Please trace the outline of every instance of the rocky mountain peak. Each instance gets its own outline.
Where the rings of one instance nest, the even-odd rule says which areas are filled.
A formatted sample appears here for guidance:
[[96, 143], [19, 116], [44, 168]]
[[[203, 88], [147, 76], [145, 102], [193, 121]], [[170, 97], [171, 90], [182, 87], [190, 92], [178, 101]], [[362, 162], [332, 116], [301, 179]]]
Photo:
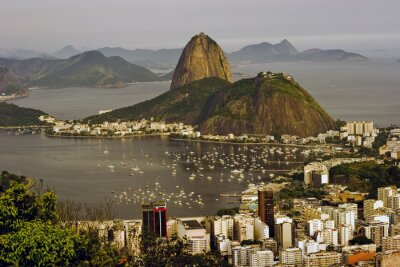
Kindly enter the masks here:
[[189, 42], [185, 47], [182, 53], [174, 72], [171, 85], [171, 89], [177, 88], [194, 81], [210, 77], [217, 77], [231, 82], [231, 72], [229, 63], [223, 51], [217, 43], [207, 35], [201, 32], [200, 34], [193, 36]]

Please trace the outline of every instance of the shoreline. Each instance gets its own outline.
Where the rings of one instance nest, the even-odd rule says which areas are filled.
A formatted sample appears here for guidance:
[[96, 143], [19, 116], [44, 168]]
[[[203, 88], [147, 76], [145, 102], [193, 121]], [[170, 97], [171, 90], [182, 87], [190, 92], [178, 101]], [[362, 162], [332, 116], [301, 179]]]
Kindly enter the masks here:
[[[210, 143], [219, 144], [243, 145], [271, 145], [282, 146], [301, 147], [305, 148], [326, 147], [330, 147], [335, 145], [306, 145], [292, 144], [288, 144], [269, 142], [248, 142], [246, 143], [238, 142], [219, 141], [207, 140], [185, 139], [175, 138], [169, 137], [169, 140], [173, 141], [184, 142]], [[156, 137], [169, 136], [169, 134], [163, 133], [155, 133], [151, 134], [145, 134], [125, 136], [91, 136], [75, 135], [77, 136], [62, 135], [46, 134], [46, 137], [53, 138], [68, 138], [99, 139], [124, 139], [142, 137]]]
[[12, 129], [17, 129], [22, 128], [22, 129], [39, 128], [51, 128], [54, 126], [38, 125], [32, 125], [26, 126], [26, 125], [24, 126], [0, 126], [0, 130], [3, 129], [3, 130]]
[[30, 92], [28, 90], [27, 92], [20, 94], [18, 94], [13, 97], [10, 96], [10, 97], [6, 99], [2, 99], [0, 95], [0, 102], [4, 102], [18, 100], [16, 99], [26, 98], [30, 96]]
[[66, 135], [62, 135], [46, 134], [46, 137], [55, 138], [80, 138], [89, 139], [87, 138], [96, 139], [121, 139], [130, 138], [143, 137], [164, 136], [168, 136], [168, 134], [162, 134], [158, 133], [156, 134], [142, 134], [138, 135], [122, 136], [78, 136], [80, 135], [75, 136], [71, 135], [71, 136]]
[[217, 141], [209, 140], [186, 139], [173, 138], [169, 138], [170, 140], [177, 141], [193, 142], [206, 143], [212, 143], [225, 144], [244, 145], [269, 145], [284, 146], [303, 147], [314, 148], [320, 146], [324, 146], [322, 145], [306, 145], [292, 144], [288, 144], [269, 142], [256, 142], [258, 143], [250, 142], [245, 143], [239, 142]]

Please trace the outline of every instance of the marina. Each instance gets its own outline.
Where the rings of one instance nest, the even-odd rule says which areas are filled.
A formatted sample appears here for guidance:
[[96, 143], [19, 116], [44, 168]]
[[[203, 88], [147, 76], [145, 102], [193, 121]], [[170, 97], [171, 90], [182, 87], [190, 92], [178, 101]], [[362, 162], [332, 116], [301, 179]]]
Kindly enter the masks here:
[[247, 188], [248, 184], [267, 181], [286, 171], [295, 169], [300, 166], [299, 162], [304, 156], [301, 148], [259, 145], [239, 146], [227, 144], [203, 144], [172, 141], [165, 137], [146, 137], [120, 140], [47, 138], [44, 133], [15, 135], [3, 130], [0, 134], [2, 148], [0, 152], [0, 168], [16, 172], [18, 168], [22, 174], [28, 173], [33, 177], [42, 177], [45, 186], [55, 190], [61, 200], [73, 199], [76, 201], [93, 205], [106, 202], [112, 205], [115, 216], [121, 218], [140, 217], [140, 206], [143, 201], [165, 200], [169, 207], [169, 216], [189, 216], [193, 214], [212, 215], [220, 208], [232, 207], [238, 204], [219, 196], [221, 194], [234, 192], [239, 193]]

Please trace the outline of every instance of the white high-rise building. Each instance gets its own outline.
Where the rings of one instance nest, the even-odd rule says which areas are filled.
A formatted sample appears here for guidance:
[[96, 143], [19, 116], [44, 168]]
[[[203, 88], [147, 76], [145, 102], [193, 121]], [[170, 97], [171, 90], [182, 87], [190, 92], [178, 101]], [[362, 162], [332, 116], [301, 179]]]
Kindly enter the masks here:
[[347, 133], [350, 135], [369, 135], [373, 133], [375, 133], [375, 128], [374, 130], [373, 122], [367, 122], [363, 121], [359, 122], [355, 121], [356, 122], [348, 122], [346, 125]]
[[353, 210], [351, 210], [342, 208], [340, 209], [335, 209], [333, 212], [333, 218], [331, 218], [335, 221], [335, 225], [349, 225], [353, 231], [355, 230], [356, 214]]
[[327, 228], [323, 230], [321, 234], [322, 234], [322, 243], [329, 244], [333, 244], [331, 245], [337, 246], [338, 244], [338, 231], [337, 229], [333, 229]]
[[274, 259], [274, 255], [272, 251], [268, 250], [263, 250], [261, 251], [257, 251], [257, 252], [252, 254], [252, 257], [250, 266], [253, 267], [269, 267], [273, 265]]
[[309, 237], [310, 236], [314, 236], [314, 233], [318, 231], [322, 231], [323, 229], [323, 222], [319, 219], [312, 219], [314, 220], [309, 220], [307, 223], [307, 228]]
[[373, 221], [371, 221], [361, 227], [362, 231], [365, 236], [373, 241], [377, 246], [381, 246], [382, 244], [383, 238], [388, 236], [389, 234], [389, 224], [385, 222]]
[[387, 200], [388, 203], [387, 204], [388, 207], [394, 209], [400, 209], [400, 194], [396, 193], [397, 194], [393, 194], [393, 195], [388, 197]]
[[320, 251], [319, 243], [314, 241], [315, 240], [302, 240], [297, 242], [297, 247], [301, 249], [303, 253], [303, 255], [311, 254], [312, 253], [316, 253]]
[[280, 251], [279, 255], [280, 261], [282, 264], [291, 265], [298, 267], [302, 266], [303, 262], [303, 254], [301, 249], [299, 248], [288, 248]]
[[349, 243], [349, 239], [350, 241], [353, 237], [353, 230], [351, 226], [346, 224], [342, 224], [340, 225], [339, 226], [339, 236], [340, 244], [343, 246], [347, 246]]
[[233, 240], [234, 236], [234, 220], [231, 216], [227, 215], [225, 215], [221, 217], [216, 217], [213, 222], [213, 226], [214, 236], [222, 235], [227, 239]]
[[[312, 162], [304, 166], [304, 182], [306, 185], [310, 185], [314, 186], [317, 185], [319, 186], [323, 184], [327, 184], [329, 181], [329, 172], [327, 168], [324, 164], [317, 162]], [[319, 181], [313, 182], [313, 174], [318, 174], [320, 175], [314, 178]]]
[[324, 220], [323, 223], [323, 228], [326, 229], [335, 229], [335, 224], [334, 220]]
[[237, 246], [232, 249], [233, 255], [233, 265], [236, 266], [250, 266], [252, 259], [252, 255], [261, 249], [259, 247], [258, 245], [253, 245], [255, 246]]
[[338, 208], [341, 209], [349, 210], [354, 212], [355, 216], [355, 220], [359, 219], [358, 218], [358, 207], [356, 203], [346, 203], [338, 205]]
[[189, 251], [194, 254], [204, 253], [210, 251], [210, 234], [206, 232], [206, 230], [198, 221], [194, 220], [177, 220], [177, 236], [180, 238], [187, 238], [189, 246]]
[[275, 238], [279, 246], [283, 248], [289, 248], [294, 246], [295, 236], [295, 228], [293, 223], [288, 222], [284, 222], [279, 224], [275, 224]]
[[364, 218], [367, 220], [371, 219], [375, 213], [378, 208], [382, 208], [383, 206], [383, 201], [381, 200], [369, 199], [364, 201], [364, 208], [363, 210], [364, 214]]
[[269, 228], [267, 224], [263, 222], [262, 222], [260, 218], [256, 218], [254, 221], [254, 239], [257, 240], [268, 239], [269, 237]]
[[240, 242], [244, 240], [254, 240], [254, 224], [255, 218], [249, 215], [240, 215], [238, 214], [234, 216], [234, 222], [235, 238]]
[[388, 197], [390, 197], [397, 194], [397, 188], [394, 186], [390, 186], [388, 187], [384, 187], [378, 188], [378, 200], [379, 200], [383, 201], [383, 205], [384, 207], [388, 207]]
[[304, 267], [325, 267], [338, 266], [341, 264], [342, 260], [342, 256], [340, 253], [334, 252], [318, 252], [320, 253], [309, 254], [311, 255], [306, 255], [304, 258]]

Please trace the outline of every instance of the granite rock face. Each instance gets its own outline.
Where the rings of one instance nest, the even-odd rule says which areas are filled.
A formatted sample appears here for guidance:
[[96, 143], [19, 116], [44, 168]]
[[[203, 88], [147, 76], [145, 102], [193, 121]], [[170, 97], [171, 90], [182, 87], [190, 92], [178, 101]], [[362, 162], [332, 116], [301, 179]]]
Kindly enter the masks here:
[[217, 77], [230, 82], [231, 80], [231, 72], [229, 63], [223, 51], [217, 43], [208, 36], [201, 32], [200, 34], [193, 37], [185, 47], [182, 53], [173, 75], [171, 86], [171, 90], [201, 79], [212, 77]]

